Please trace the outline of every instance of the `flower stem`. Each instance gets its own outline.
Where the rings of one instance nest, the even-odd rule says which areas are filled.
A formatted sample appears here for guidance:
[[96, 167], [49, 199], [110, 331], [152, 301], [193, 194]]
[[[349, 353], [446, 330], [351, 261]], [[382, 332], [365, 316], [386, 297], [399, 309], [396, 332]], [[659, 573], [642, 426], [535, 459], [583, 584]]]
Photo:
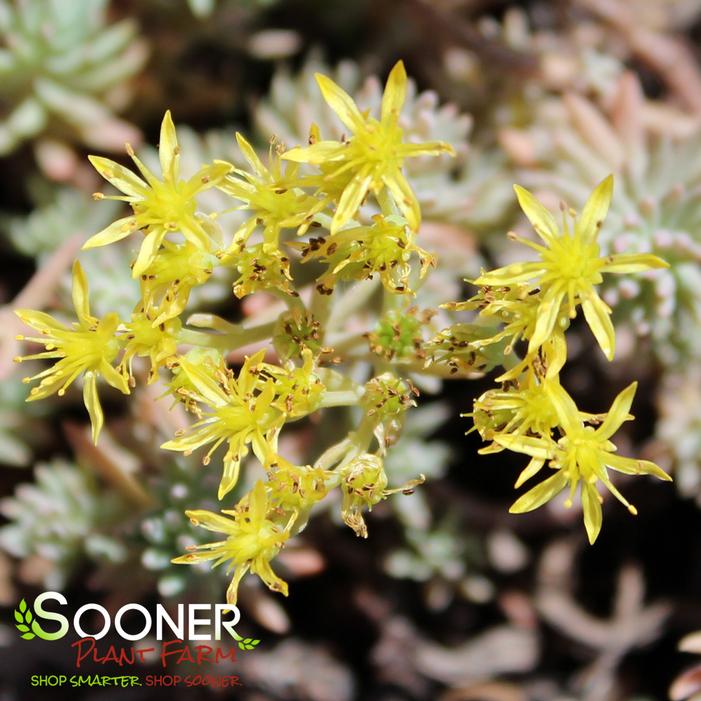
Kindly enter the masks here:
[[210, 333], [189, 329], [181, 329], [178, 338], [181, 343], [198, 346], [212, 348], [223, 351], [229, 351], [256, 343], [271, 337], [275, 326], [275, 322], [247, 328], [242, 326], [227, 333]]
[[360, 397], [357, 391], [350, 390], [339, 390], [335, 391], [329, 391], [325, 392], [318, 408], [324, 408], [340, 406], [354, 406], [358, 404]]

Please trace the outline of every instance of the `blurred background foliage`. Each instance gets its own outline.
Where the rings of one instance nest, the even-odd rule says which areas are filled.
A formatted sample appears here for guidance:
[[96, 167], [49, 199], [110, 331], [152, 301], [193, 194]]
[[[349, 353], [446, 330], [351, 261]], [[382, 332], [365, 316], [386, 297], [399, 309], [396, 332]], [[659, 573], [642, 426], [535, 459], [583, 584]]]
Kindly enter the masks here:
[[[425, 472], [428, 482], [410, 498], [394, 497], [372, 511], [368, 542], [338, 527], [331, 515], [318, 517], [280, 557], [286, 579], [295, 580], [289, 600], [275, 598], [251, 580], [240, 591], [247, 632], [265, 641], [254, 654], [244, 655], [233, 669], [246, 683], [238, 697], [252, 700], [376, 701], [604, 701], [701, 698], [701, 668], [689, 668], [688, 654], [701, 652], [698, 636], [677, 641], [701, 625], [701, 374], [701, 0], [354, 0], [0, 0], [0, 481], [0, 604], [9, 608], [36, 589], [61, 588], [73, 603], [98, 599], [111, 608], [127, 601], [208, 601], [220, 598], [224, 584], [219, 572], [170, 566], [170, 558], [200, 537], [183, 516], [184, 507], [212, 508], [214, 470], [156, 448], [184, 419], [156, 400], [158, 387], [141, 388], [128, 404], [117, 399], [107, 407], [108, 427], [98, 449], [90, 444], [78, 393], [31, 406], [12, 358], [17, 354], [15, 306], [63, 310], [69, 303], [70, 263], [84, 240], [118, 215], [118, 205], [91, 204], [98, 179], [85, 158], [90, 153], [122, 154], [125, 141], [154, 151], [163, 111], [172, 109], [179, 131], [185, 172], [212, 158], [239, 159], [233, 136], [239, 128], [264, 152], [273, 137], [289, 146], [305, 142], [310, 121], [335, 138], [342, 130], [320, 96], [312, 74], [323, 70], [352, 94], [362, 108], [377, 108], [387, 70], [402, 57], [412, 79], [402, 124], [411, 137], [451, 142], [458, 158], [416, 159], [408, 169], [424, 214], [420, 244], [438, 254], [439, 268], [419, 300], [423, 308], [462, 296], [464, 278], [509, 260], [506, 231], [524, 229], [511, 188], [518, 181], [552, 204], [580, 207], [591, 188], [610, 171], [617, 175], [613, 206], [600, 240], [609, 251], [653, 251], [670, 261], [671, 269], [613, 284], [604, 291], [617, 316], [619, 359], [610, 366], [601, 362], [587, 333], [574, 339], [567, 386], [593, 411], [603, 410], [632, 377], [642, 378], [628, 447], [673, 472], [677, 491], [646, 482], [626, 485], [641, 513], [635, 520], [615, 507], [595, 548], [586, 547], [578, 515], [558, 504], [520, 518], [508, 514], [515, 465], [499, 456], [477, 456], [478, 441], [459, 417], [492, 380], [425, 386], [422, 407], [410, 415], [403, 439], [387, 460], [395, 484]], [[72, 668], [71, 654], [38, 644], [29, 649], [4, 622], [0, 627], [0, 699], [25, 699], [27, 674]], [[126, 245], [81, 254], [98, 312], [129, 313], [135, 296]], [[236, 318], [257, 313], [254, 301], [233, 302], [230, 279], [218, 279], [194, 300], [195, 308]], [[324, 428], [311, 426], [288, 438], [288, 452], [302, 451]], [[215, 190], [202, 199], [210, 212], [226, 206]], [[240, 214], [231, 212], [221, 223], [234, 228]], [[125, 690], [122, 698], [148, 698]]]

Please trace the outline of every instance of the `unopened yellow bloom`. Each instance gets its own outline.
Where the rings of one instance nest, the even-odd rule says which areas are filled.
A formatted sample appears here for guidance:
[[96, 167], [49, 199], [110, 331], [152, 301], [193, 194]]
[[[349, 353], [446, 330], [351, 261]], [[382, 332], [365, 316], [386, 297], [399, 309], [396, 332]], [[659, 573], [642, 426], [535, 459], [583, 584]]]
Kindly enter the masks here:
[[224, 364], [215, 369], [208, 363], [200, 365], [185, 358], [180, 358], [179, 365], [193, 387], [188, 394], [206, 406], [201, 419], [194, 424], [189, 432], [163, 444], [161, 448], [189, 453], [205, 445], [212, 444], [203, 461], [207, 465], [214, 451], [225, 441], [229, 446], [224, 458], [223, 475], [219, 487], [218, 498], [222, 499], [236, 484], [242, 458], [247, 456], [249, 443], [257, 457], [263, 464], [276, 452], [277, 436], [285, 420], [284, 413], [273, 405], [276, 393], [274, 380], [264, 371], [263, 360], [266, 350], [262, 350], [245, 360], [237, 378]]
[[212, 274], [218, 262], [216, 255], [187, 242], [179, 244], [165, 240], [157, 257], [143, 270], [141, 277], [141, 290], [144, 310], [151, 316], [153, 325], [157, 326], [165, 321], [181, 314], [185, 309], [192, 289], [205, 283]]
[[263, 242], [250, 246], [241, 245], [239, 251], [232, 254], [231, 250], [223, 262], [227, 263], [231, 261], [239, 274], [233, 285], [233, 292], [239, 299], [258, 291], [273, 290], [294, 296], [298, 296], [298, 292], [294, 288], [291, 274], [289, 257], [275, 244]]
[[569, 485], [570, 495], [566, 504], [570, 505], [579, 484], [585, 525], [590, 542], [594, 543], [600, 531], [602, 522], [601, 498], [595, 485], [599, 480], [635, 515], [636, 510], [620, 493], [608, 477], [607, 468], [627, 474], [651, 474], [663, 480], [671, 479], [660, 467], [649, 461], [616, 456], [616, 446], [609, 440], [622, 424], [631, 418], [629, 411], [637, 386], [634, 381], [617, 396], [602, 423], [596, 428], [585, 424], [573, 400], [559, 384], [549, 383], [543, 388], [554, 406], [563, 435], [557, 442], [548, 437], [536, 437], [524, 435], [494, 435], [495, 442], [508, 449], [531, 456], [531, 461], [519, 480], [519, 484], [536, 474], [548, 460], [555, 473], [519, 498], [509, 510], [513, 513], [522, 513], [536, 509], [554, 497]]
[[540, 289], [536, 323], [529, 340], [529, 353], [533, 352], [550, 338], [562, 313], [563, 302], [567, 301], [566, 311], [570, 318], [574, 318], [577, 306], [581, 304], [585, 318], [603, 352], [609, 360], [613, 360], [615, 349], [614, 329], [610, 319], [611, 310], [599, 296], [595, 288], [603, 281], [602, 273], [634, 273], [653, 268], [669, 267], [666, 262], [653, 254], [618, 254], [601, 256], [598, 240], [598, 234], [609, 208], [613, 189], [613, 177], [609, 176], [598, 185], [571, 229], [565, 212], [561, 231], [550, 212], [529, 192], [518, 186], [514, 186], [521, 207], [545, 245], [513, 236], [517, 240], [539, 252], [540, 260], [526, 263], [515, 263], [483, 274], [473, 282], [478, 285], [510, 287], [536, 279]]
[[411, 293], [410, 285], [411, 263], [412, 256], [417, 255], [419, 262], [419, 277], [423, 278], [435, 261], [434, 257], [416, 243], [416, 234], [408, 226], [403, 217], [391, 215], [385, 216], [377, 214], [371, 226], [356, 226], [344, 229], [325, 238], [321, 237], [313, 238], [302, 247], [302, 262], [318, 260], [328, 263], [328, 271], [318, 279], [317, 288], [321, 293], [330, 294], [337, 280], [359, 280], [371, 278], [377, 274], [386, 290], [397, 294]]
[[[557, 414], [548, 393], [544, 391], [544, 385], [553, 381], [547, 379], [541, 385], [531, 373], [526, 381], [518, 387], [506, 387], [502, 389], [491, 389], [483, 393], [474, 403], [474, 411], [470, 414], [474, 419], [475, 427], [484, 440], [493, 441], [499, 435], [535, 435], [549, 438], [552, 431], [559, 423]], [[483, 454], [500, 451], [504, 448], [497, 442], [478, 451]], [[527, 477], [521, 476], [516, 484], [517, 488]]]
[[399, 60], [390, 73], [382, 99], [380, 119], [360, 111], [351, 97], [328, 77], [319, 74], [315, 76], [323, 97], [351, 133], [346, 141], [320, 140], [305, 148], [294, 148], [282, 155], [284, 159], [324, 166], [325, 179], [332, 181], [342, 177], [344, 185], [331, 226], [333, 234], [352, 219], [369, 191], [377, 193], [385, 187], [413, 230], [417, 230], [420, 222], [420, 209], [414, 193], [402, 172], [403, 163], [406, 158], [424, 155], [436, 155], [442, 152], [454, 153], [452, 147], [444, 142], [407, 143], [403, 142], [403, 131], [399, 124], [399, 118], [406, 96], [407, 77], [403, 63]]
[[299, 517], [305, 518], [313, 505], [325, 497], [332, 486], [326, 482], [332, 481], [333, 473], [318, 467], [313, 467], [309, 465], [294, 465], [280, 456], [276, 456], [265, 466], [268, 473], [270, 492], [270, 498], [275, 507]]
[[279, 552], [289, 537], [291, 524], [282, 525], [278, 521], [264, 483], [258, 480], [252, 491], [238, 502], [234, 510], [223, 510], [221, 515], [205, 510], [194, 510], [185, 512], [193, 524], [226, 535], [225, 540], [191, 547], [188, 553], [171, 561], [176, 564], [196, 564], [200, 562], [214, 560], [213, 567], [231, 561], [226, 573], [233, 571], [234, 575], [226, 593], [227, 603], [235, 605], [237, 601], [238, 585], [248, 571], [259, 576], [270, 589], [288, 595], [288, 585], [273, 572], [270, 562]]
[[274, 403], [276, 407], [285, 413], [289, 419], [297, 419], [312, 413], [318, 409], [326, 388], [321, 380], [315, 367], [314, 356], [310, 349], [304, 348], [301, 353], [303, 360], [302, 366], [298, 367], [289, 362], [285, 368], [272, 365], [266, 366], [268, 372], [274, 378], [277, 397]]
[[125, 351], [121, 364], [124, 374], [132, 376], [132, 366], [134, 357], [148, 357], [150, 361], [150, 369], [148, 379], [149, 384], [156, 380], [158, 369], [165, 366], [169, 360], [176, 355], [178, 344], [178, 334], [182, 326], [179, 319], [169, 319], [154, 327], [152, 318], [146, 312], [133, 313], [130, 321], [125, 324]]
[[[88, 240], [82, 248], [91, 248], [105, 245], [118, 241], [139, 230], [146, 234], [132, 272], [138, 278], [154, 260], [166, 235], [178, 232], [197, 247], [209, 251], [211, 246], [211, 220], [197, 214], [197, 194], [220, 183], [233, 166], [225, 162], [218, 161], [203, 167], [187, 181], [179, 178], [179, 148], [173, 121], [168, 110], [162, 122], [160, 134], [159, 153], [162, 175], [161, 180], [147, 168], [135, 154], [132, 148], [127, 144], [127, 152], [134, 162], [142, 178], [114, 161], [91, 155], [89, 159], [98, 172], [124, 195], [107, 198], [125, 201], [132, 207], [133, 215], [117, 221]], [[96, 199], [104, 199], [104, 195], [98, 194]]]
[[116, 313], [109, 313], [100, 320], [90, 314], [88, 283], [80, 263], [76, 261], [73, 266], [73, 302], [78, 321], [69, 327], [55, 320], [49, 315], [40, 311], [17, 310], [16, 314], [28, 325], [40, 333], [40, 337], [19, 338], [44, 345], [44, 352], [17, 358], [18, 362], [30, 359], [58, 359], [55, 365], [30, 378], [25, 378], [26, 383], [39, 378], [41, 383], [30, 391], [28, 401], [38, 400], [54, 393], [62, 396], [67, 388], [78, 376], [84, 375], [83, 390], [84, 402], [91, 418], [93, 439], [96, 443], [103, 424], [103, 414], [97, 391], [97, 379], [100, 375], [112, 386], [128, 395], [129, 391], [126, 379], [112, 364], [120, 351], [120, 344], [116, 334], [120, 321]]
[[387, 489], [388, 480], [382, 458], [376, 454], [364, 453], [354, 458], [343, 467], [340, 474], [341, 480], [342, 501], [341, 512], [344, 522], [353, 529], [357, 536], [367, 538], [367, 527], [362, 513], [366, 508], [369, 512], [372, 507], [389, 496], [399, 492], [410, 494], [414, 488], [425, 481], [423, 474], [399, 488]]

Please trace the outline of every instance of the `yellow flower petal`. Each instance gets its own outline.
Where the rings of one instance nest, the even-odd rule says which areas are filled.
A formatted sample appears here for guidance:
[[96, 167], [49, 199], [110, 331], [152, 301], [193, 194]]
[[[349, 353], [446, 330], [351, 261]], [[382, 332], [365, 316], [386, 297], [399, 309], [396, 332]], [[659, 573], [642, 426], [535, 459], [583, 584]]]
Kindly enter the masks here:
[[161, 168], [164, 177], [174, 181], [177, 179], [179, 171], [179, 148], [175, 129], [170, 110], [167, 110], [161, 123], [159, 143], [158, 145]]
[[432, 142], [410, 143], [405, 143], [401, 145], [401, 154], [405, 157], [414, 157], [426, 155], [437, 155], [441, 153], [447, 153], [448, 155], [455, 156], [455, 150], [449, 143], [441, 141], [430, 141]]
[[227, 396], [210, 372], [205, 371], [202, 367], [195, 364], [184, 358], [180, 358], [180, 366], [187, 377], [201, 395], [212, 407], [223, 406], [228, 402]]
[[170, 559], [172, 564], [180, 564], [191, 565], [210, 560], [220, 557], [220, 552], [208, 550], [201, 550], [196, 551], [192, 551], [178, 557]]
[[346, 186], [339, 201], [337, 208], [332, 221], [331, 230], [331, 234], [335, 233], [353, 218], [367, 194], [372, 180], [371, 176], [365, 175], [361, 172]]
[[556, 378], [567, 360], [567, 346], [564, 333], [557, 330], [543, 347], [545, 351], [547, 360], [547, 364], [546, 379]]
[[672, 481], [672, 477], [665, 472], [657, 465], [651, 461], [628, 458], [611, 453], [606, 455], [605, 462], [606, 466], [619, 472], [630, 475], [645, 474], [649, 474], [655, 476], [664, 481]]
[[233, 577], [227, 589], [226, 598], [227, 604], [236, 605], [237, 601], [238, 588], [241, 580], [248, 570], [249, 568], [249, 564], [237, 566]]
[[167, 232], [162, 229], [156, 229], [146, 235], [143, 241], [138, 255], [133, 267], [132, 273], [132, 277], [137, 278], [151, 265], [156, 258], [162, 242]]
[[217, 439], [219, 435], [213, 422], [210, 419], [209, 423], [202, 425], [185, 435], [181, 435], [174, 439], [165, 442], [159, 446], [163, 449], [189, 453]]
[[493, 440], [500, 445], [513, 451], [525, 454], [540, 460], [545, 460], [551, 458], [551, 449], [548, 442], [542, 438], [511, 434], [497, 434], [494, 435]]
[[188, 510], [185, 513], [194, 526], [198, 526], [214, 532], [225, 533], [231, 533], [235, 531], [236, 525], [232, 519], [220, 515], [207, 510]]
[[602, 510], [598, 492], [593, 484], [583, 482], [581, 489], [581, 493], [584, 522], [590, 544], [594, 544], [602, 527]]
[[308, 147], [296, 147], [289, 150], [282, 154], [281, 158], [287, 160], [300, 163], [321, 164], [327, 161], [339, 158], [343, 154], [344, 147], [341, 142], [327, 140], [325, 141], [320, 141]]
[[130, 391], [127, 378], [116, 369], [105, 361], [99, 366], [99, 373], [111, 386], [125, 394], [130, 394]]
[[89, 294], [87, 279], [84, 271], [79, 261], [77, 260], [73, 263], [72, 274], [72, 300], [78, 319], [84, 320], [90, 317]]
[[97, 382], [96, 374], [92, 372], [86, 372], [84, 377], [83, 392], [84, 404], [88, 411], [91, 421], [93, 442], [97, 444], [99, 435], [103, 426], [104, 418], [97, 391], [96, 380]]
[[268, 507], [268, 498], [265, 484], [261, 480], [257, 480], [249, 495], [248, 503], [249, 507], [249, 515], [254, 525], [257, 526], [263, 523], [267, 515]]
[[602, 272], [615, 273], [635, 273], [644, 271], [649, 269], [670, 268], [669, 263], [654, 254], [615, 254], [607, 257], [605, 265], [601, 269]]
[[597, 429], [595, 433], [600, 439], [605, 440], [611, 437], [620, 427], [625, 421], [634, 418], [629, 413], [637, 388], [637, 382], [633, 382], [617, 395], [603, 422]]
[[586, 242], [593, 242], [597, 240], [599, 231], [609, 209], [613, 192], [613, 176], [609, 175], [595, 188], [583, 209], [575, 225], [577, 234], [581, 236]]
[[116, 242], [125, 238], [137, 230], [138, 226], [135, 216], [130, 216], [117, 220], [101, 231], [88, 239], [82, 246], [84, 250], [107, 245]]
[[251, 567], [251, 572], [258, 575], [270, 590], [283, 594], [284, 596], [288, 596], [288, 584], [273, 572], [269, 559], [268, 560], [261, 557], [254, 560]]
[[514, 485], [515, 488], [518, 488], [540, 471], [544, 464], [544, 460], [534, 457], [519, 475]]
[[265, 167], [253, 148], [240, 132], [236, 132], [236, 139], [241, 152], [248, 162], [258, 175], [265, 177], [268, 175], [268, 171]]
[[33, 328], [40, 331], [46, 330], [50, 332], [59, 331], [65, 331], [66, 327], [48, 314], [44, 312], [27, 309], [16, 309], [15, 313], [24, 323]]
[[544, 265], [539, 262], [514, 263], [482, 274], [472, 282], [476, 285], [500, 286], [509, 286], [528, 281], [532, 279], [545, 270]]
[[87, 157], [98, 173], [115, 187], [122, 192], [131, 197], [139, 199], [147, 194], [149, 185], [130, 170], [119, 164], [107, 158], [92, 155]]
[[202, 191], [221, 184], [225, 177], [233, 170], [233, 166], [226, 161], [216, 160], [213, 163], [203, 166], [187, 181], [187, 191], [190, 196], [194, 196]]
[[566, 473], [562, 470], [558, 470], [555, 474], [536, 486], [516, 500], [509, 510], [510, 513], [523, 513], [535, 510], [553, 498], [564, 489], [568, 481]]
[[319, 73], [315, 73], [315, 77], [325, 100], [338, 116], [348, 129], [355, 130], [358, 126], [363, 124], [364, 120], [353, 99], [339, 86], [331, 79]]
[[568, 434], [574, 434], [581, 430], [582, 424], [579, 411], [575, 403], [565, 389], [560, 385], [558, 381], [549, 381], [543, 384], [543, 388], [551, 402], [559, 420], [560, 424]]
[[407, 74], [403, 63], [400, 59], [394, 66], [389, 75], [382, 98], [381, 109], [381, 120], [385, 121], [393, 117], [396, 119], [400, 113], [406, 98], [407, 82]]
[[535, 230], [546, 243], [549, 243], [559, 235], [559, 230], [555, 220], [551, 213], [541, 204], [533, 194], [524, 188], [518, 185], [513, 185], [521, 208], [529, 220]]
[[613, 360], [615, 352], [615, 332], [610, 318], [611, 310], [603, 301], [594, 290], [591, 290], [588, 297], [582, 301], [582, 307], [584, 314], [586, 320], [600, 347], [609, 361]]
[[405, 218], [409, 227], [413, 231], [418, 231], [421, 219], [421, 214], [419, 205], [415, 195], [406, 179], [399, 170], [397, 170], [389, 175], [382, 176], [382, 180], [391, 193], [398, 207]]
[[560, 284], [555, 283], [546, 290], [538, 306], [538, 314], [535, 327], [533, 334], [529, 340], [528, 352], [530, 354], [534, 352], [544, 343], [552, 337], [554, 328], [559, 316], [563, 300], [565, 296], [565, 291]]
[[223, 473], [218, 490], [218, 499], [221, 500], [235, 487], [238, 480], [240, 469], [241, 459], [247, 450], [244, 445], [240, 445], [238, 450], [234, 453], [228, 452], [224, 459], [223, 466]]

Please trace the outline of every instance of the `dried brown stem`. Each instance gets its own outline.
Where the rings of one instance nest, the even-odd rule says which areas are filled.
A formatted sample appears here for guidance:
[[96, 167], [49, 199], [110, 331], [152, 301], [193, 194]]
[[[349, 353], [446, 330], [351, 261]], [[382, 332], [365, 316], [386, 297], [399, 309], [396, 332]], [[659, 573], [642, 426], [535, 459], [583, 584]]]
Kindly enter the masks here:
[[63, 243], [35, 273], [18, 295], [9, 303], [0, 309], [0, 381], [10, 375], [13, 369], [13, 359], [18, 353], [19, 344], [15, 336], [23, 330], [23, 325], [15, 315], [13, 310], [21, 308], [41, 309], [46, 307], [54, 296], [61, 279], [74, 260], [84, 238], [82, 234], [76, 234]]
[[118, 456], [112, 454], [102, 445], [98, 446], [93, 443], [90, 437], [90, 433], [86, 428], [71, 422], [64, 422], [63, 426], [66, 437], [78, 459], [84, 460], [88, 465], [96, 470], [106, 481], [117, 489], [131, 502], [140, 508], [148, 508], [153, 506], [153, 500], [134, 477], [125, 470], [120, 464]]

